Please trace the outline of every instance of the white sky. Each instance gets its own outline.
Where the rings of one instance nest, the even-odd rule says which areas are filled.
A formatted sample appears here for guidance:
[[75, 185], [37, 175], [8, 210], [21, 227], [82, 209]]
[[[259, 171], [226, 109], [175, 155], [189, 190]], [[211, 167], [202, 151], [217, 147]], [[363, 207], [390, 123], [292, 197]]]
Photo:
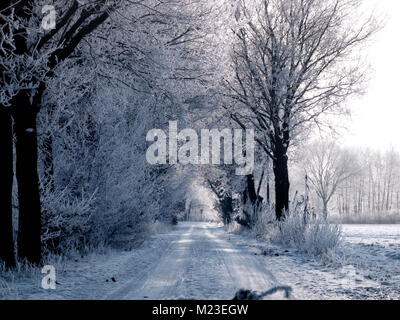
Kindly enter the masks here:
[[362, 97], [353, 101], [350, 101], [349, 105], [352, 111], [352, 122], [347, 125], [349, 131], [343, 135], [342, 140], [346, 146], [363, 147], [368, 147], [383, 150], [393, 147], [400, 152], [400, 80], [400, 0], [365, 0], [387, 19], [385, 28], [376, 36], [376, 40], [371, 45], [368, 50], [368, 59], [374, 71], [373, 71], [367, 93]]

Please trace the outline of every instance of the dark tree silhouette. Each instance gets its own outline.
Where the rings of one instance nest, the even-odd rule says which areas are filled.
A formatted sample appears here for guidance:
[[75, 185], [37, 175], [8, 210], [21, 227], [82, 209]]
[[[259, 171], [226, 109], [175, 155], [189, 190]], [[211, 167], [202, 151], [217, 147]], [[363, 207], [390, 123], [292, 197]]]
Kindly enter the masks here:
[[[42, 106], [42, 97], [46, 87], [46, 83], [43, 79], [35, 91], [29, 90], [21, 90], [15, 95], [6, 111], [4, 106], [0, 106], [1, 125], [0, 146], [5, 153], [6, 164], [3, 168], [2, 180], [0, 184], [1, 228], [1, 234], [0, 257], [10, 266], [14, 265], [11, 215], [11, 196], [13, 171], [12, 152], [12, 134], [16, 135], [16, 175], [18, 186], [19, 214], [18, 239], [18, 257], [37, 264], [41, 262], [41, 211], [39, 182], [37, 168], [38, 155], [36, 123], [37, 115]], [[60, 63], [71, 55], [82, 40], [99, 26], [106, 21], [112, 11], [116, 9], [119, 1], [94, 1], [81, 6], [77, 1], [59, 1], [60, 10], [56, 24], [56, 28], [41, 35], [35, 45], [28, 45], [29, 32], [27, 26], [30, 21], [37, 21], [39, 31], [41, 18], [35, 15], [39, 11], [37, 1], [30, 0], [20, 1], [12, 0], [1, 2], [2, 15], [7, 15], [13, 10], [14, 16], [20, 23], [18, 30], [14, 30], [15, 55], [35, 57], [42, 50], [49, 50], [51, 53], [43, 68], [47, 72], [47, 76], [51, 77], [53, 71]], [[14, 130], [11, 129], [11, 116], [14, 122]], [[3, 28], [6, 21], [1, 21]]]

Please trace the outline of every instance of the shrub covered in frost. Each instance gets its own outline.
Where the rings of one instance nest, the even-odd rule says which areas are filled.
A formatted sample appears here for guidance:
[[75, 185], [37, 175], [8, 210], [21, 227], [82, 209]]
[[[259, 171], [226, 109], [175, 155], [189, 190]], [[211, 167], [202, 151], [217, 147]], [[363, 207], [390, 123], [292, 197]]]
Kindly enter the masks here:
[[313, 256], [321, 256], [337, 248], [341, 240], [341, 228], [337, 225], [332, 224], [320, 217], [313, 217], [305, 221], [304, 216], [298, 212], [290, 212], [284, 221], [278, 223], [280, 230], [279, 236], [277, 240], [282, 243]]
[[274, 208], [263, 207], [263, 214], [258, 217], [257, 223], [253, 230], [256, 236], [275, 243], [283, 244], [312, 256], [323, 256], [337, 249], [341, 242], [342, 234], [340, 226], [330, 223], [321, 217], [312, 217], [304, 218], [303, 212], [296, 210], [290, 211], [283, 221], [276, 221], [274, 217]]

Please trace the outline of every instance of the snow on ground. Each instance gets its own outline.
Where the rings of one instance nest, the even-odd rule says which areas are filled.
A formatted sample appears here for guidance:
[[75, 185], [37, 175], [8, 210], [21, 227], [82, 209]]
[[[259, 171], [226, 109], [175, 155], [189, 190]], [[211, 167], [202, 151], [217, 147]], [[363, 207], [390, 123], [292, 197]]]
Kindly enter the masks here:
[[263, 254], [269, 257], [265, 262], [268, 269], [272, 271], [277, 278], [285, 280], [287, 285], [292, 285], [296, 298], [305, 299], [400, 299], [400, 225], [343, 225], [343, 231], [344, 241], [342, 246], [339, 250], [340, 254], [336, 255], [334, 265], [323, 265], [320, 260], [316, 260], [289, 250], [285, 250], [281, 247], [268, 245], [260, 243], [249, 243], [250, 246], [263, 251]]
[[343, 229], [346, 241], [345, 252], [351, 256], [351, 260], [356, 270], [359, 271], [361, 276], [365, 279], [374, 281], [383, 294], [387, 294], [390, 297], [399, 298], [400, 294], [400, 224], [395, 225], [344, 225]]
[[[154, 235], [139, 248], [128, 251], [111, 251], [103, 255], [95, 254], [57, 264], [57, 290], [45, 290], [40, 287], [42, 276], [39, 270], [12, 279], [10, 274], [0, 275], [0, 297], [15, 299], [232, 299], [237, 289], [244, 288], [262, 292], [279, 285], [290, 285], [293, 289], [292, 299], [400, 299], [400, 270], [399, 266], [400, 242], [400, 226], [345, 226], [344, 231], [346, 236], [344, 250], [346, 257], [344, 267], [324, 266], [319, 262], [291, 250], [257, 241], [248, 236], [229, 234], [216, 224], [200, 222], [182, 222], [169, 234]], [[269, 298], [282, 299], [284, 294], [279, 293]]]

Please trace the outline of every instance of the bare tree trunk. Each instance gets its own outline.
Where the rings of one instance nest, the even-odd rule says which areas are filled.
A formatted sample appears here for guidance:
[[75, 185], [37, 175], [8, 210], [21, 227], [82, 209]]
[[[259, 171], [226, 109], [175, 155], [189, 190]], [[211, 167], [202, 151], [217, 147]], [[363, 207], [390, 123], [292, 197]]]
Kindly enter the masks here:
[[251, 212], [243, 211], [245, 215], [245, 221], [243, 221], [247, 226], [251, 228], [256, 223], [258, 218], [256, 214], [257, 212], [256, 208], [259, 204], [261, 199], [259, 197], [258, 192], [256, 192], [256, 188], [253, 174], [247, 176], [247, 184], [246, 188], [244, 192], [244, 204], [246, 204], [249, 200], [252, 208]]
[[309, 193], [310, 195], [309, 182], [308, 176], [306, 173], [305, 178], [305, 187], [304, 204], [304, 222], [305, 224], [308, 222], [310, 214], [309, 201]]
[[371, 209], [371, 182], [370, 169], [368, 172], [368, 211], [372, 210]]
[[1, 167], [0, 180], [0, 260], [4, 261], [7, 267], [14, 267], [15, 265], [14, 244], [12, 218], [12, 199], [13, 177], [13, 146], [12, 119], [10, 113], [4, 106], [0, 106], [0, 148], [2, 155], [3, 163]]
[[44, 166], [44, 183], [47, 188], [52, 192], [54, 192], [54, 170], [53, 143], [53, 139], [51, 135], [51, 133], [50, 132], [46, 138], [44, 138], [43, 146], [45, 154], [44, 153], [44, 158], [43, 162]]
[[325, 199], [323, 199], [323, 216], [326, 221], [328, 218], [328, 201]]
[[275, 186], [275, 206], [277, 220], [280, 221], [284, 218], [286, 212], [289, 208], [289, 190], [290, 186], [288, 170], [287, 159], [286, 155], [282, 155], [274, 159], [274, 164]]
[[27, 259], [30, 263], [39, 264], [41, 260], [41, 212], [39, 182], [37, 168], [38, 159], [37, 142], [37, 132], [36, 127], [37, 105], [31, 105], [29, 97], [26, 93], [22, 92], [16, 97], [15, 104], [15, 117], [16, 151], [16, 175], [18, 186], [19, 214], [18, 249], [18, 256], [22, 259]]
[[[3, 260], [7, 268], [15, 266], [14, 241], [12, 219], [12, 199], [13, 177], [13, 142], [12, 121], [10, 109], [0, 104], [0, 149], [2, 160], [2, 164], [0, 168], [0, 260]], [[10, 6], [11, 2], [8, 0], [2, 0], [0, 4], [0, 12], [6, 16], [6, 15], [10, 14]], [[1, 74], [3, 77], [3, 69], [0, 69]], [[4, 22], [1, 18], [0, 23]], [[0, 55], [4, 55], [1, 51]]]
[[231, 217], [233, 210], [233, 200], [231, 195], [230, 194], [226, 194], [222, 200], [220, 200], [220, 204], [223, 215], [223, 218], [226, 223], [229, 224], [231, 223]]
[[247, 191], [250, 201], [254, 206], [257, 200], [257, 196], [255, 184], [254, 180], [254, 176], [252, 175], [248, 175], [247, 178]]

